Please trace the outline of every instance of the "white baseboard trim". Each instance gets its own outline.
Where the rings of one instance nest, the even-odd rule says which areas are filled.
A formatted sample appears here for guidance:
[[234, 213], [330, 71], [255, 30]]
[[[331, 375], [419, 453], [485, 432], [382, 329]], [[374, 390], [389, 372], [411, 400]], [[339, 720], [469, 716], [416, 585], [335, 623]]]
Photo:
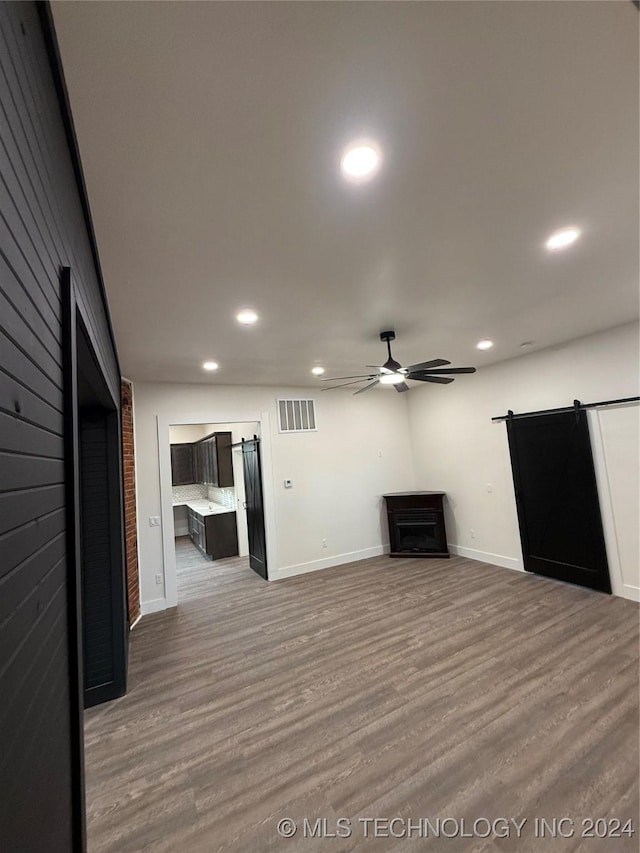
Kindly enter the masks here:
[[[524, 572], [524, 568], [521, 563], [520, 559], [490, 553], [451, 544], [447, 546], [452, 554], [514, 570]], [[614, 595], [640, 603], [640, 588], [629, 584], [624, 584]]]
[[385, 544], [364, 549], [358, 551], [348, 552], [321, 559], [284, 567], [269, 571], [269, 580], [277, 580], [320, 570], [350, 563], [389, 553], [389, 545]]
[[130, 632], [138, 623], [139, 623], [142, 617], [142, 608], [141, 611], [137, 617], [134, 621], [129, 627]]
[[448, 543], [449, 550], [452, 554], [514, 570], [523, 572], [524, 570], [520, 559], [491, 553], [464, 547]]
[[620, 593], [620, 597], [637, 602], [640, 602], [640, 588], [629, 584], [624, 584]]
[[185, 536], [189, 536], [189, 531], [188, 526], [184, 525], [185, 526], [174, 526], [174, 538]]
[[159, 598], [141, 603], [141, 617], [146, 615], [168, 609], [168, 606], [166, 598]]

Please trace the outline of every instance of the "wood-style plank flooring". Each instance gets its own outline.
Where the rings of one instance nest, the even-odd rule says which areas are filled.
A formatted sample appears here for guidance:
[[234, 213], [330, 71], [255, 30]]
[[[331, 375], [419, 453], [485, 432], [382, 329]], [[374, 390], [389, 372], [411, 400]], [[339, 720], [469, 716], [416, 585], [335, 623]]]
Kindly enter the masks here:
[[[377, 558], [268, 584], [252, 572], [243, 558], [208, 563], [187, 540], [179, 541], [179, 608], [147, 617], [132, 631], [128, 695], [86, 714], [86, 758], [89, 853], [191, 853], [289, 851], [428, 851], [448, 853], [550, 852], [623, 853], [638, 851], [638, 606], [632, 602], [461, 558], [434, 560]], [[632, 819], [635, 836], [603, 839], [582, 837], [584, 818]], [[303, 837], [303, 818], [326, 818], [326, 832], [334, 832], [337, 818], [350, 819], [350, 837]], [[570, 818], [561, 825], [566, 837], [536, 837], [535, 818]], [[514, 826], [504, 838], [501, 822], [486, 839], [487, 825], [481, 818], [527, 820], [518, 839]], [[299, 822], [295, 838], [280, 838], [275, 827], [286, 816]], [[424, 817], [445, 830], [442, 836], [425, 838]], [[362, 823], [359, 818], [402, 818], [393, 825]], [[597, 828], [615, 832], [615, 822]]]

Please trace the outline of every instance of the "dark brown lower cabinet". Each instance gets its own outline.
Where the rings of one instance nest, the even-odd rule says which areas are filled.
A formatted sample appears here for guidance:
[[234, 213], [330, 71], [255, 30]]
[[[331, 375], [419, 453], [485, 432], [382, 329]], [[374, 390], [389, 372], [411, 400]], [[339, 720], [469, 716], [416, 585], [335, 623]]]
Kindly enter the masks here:
[[226, 557], [237, 556], [239, 552], [237, 532], [236, 512], [229, 512], [203, 516], [189, 508], [188, 513], [188, 528], [191, 539], [204, 555], [214, 560], [221, 559]]
[[384, 495], [388, 518], [390, 542], [390, 556], [427, 557], [449, 558], [443, 508], [444, 492], [416, 491], [411, 492], [393, 493]]

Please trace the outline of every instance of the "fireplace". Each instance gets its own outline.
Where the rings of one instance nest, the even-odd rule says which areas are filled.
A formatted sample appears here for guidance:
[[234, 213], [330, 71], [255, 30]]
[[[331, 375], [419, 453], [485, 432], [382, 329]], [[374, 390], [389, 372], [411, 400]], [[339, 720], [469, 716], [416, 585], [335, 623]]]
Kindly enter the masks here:
[[445, 493], [437, 492], [404, 492], [384, 495], [387, 508], [390, 542], [390, 556], [403, 556], [448, 557], [442, 501]]
[[436, 513], [430, 513], [417, 511], [413, 513], [396, 513], [395, 521], [398, 551], [405, 552], [425, 552], [440, 550], [438, 546], [438, 522]]

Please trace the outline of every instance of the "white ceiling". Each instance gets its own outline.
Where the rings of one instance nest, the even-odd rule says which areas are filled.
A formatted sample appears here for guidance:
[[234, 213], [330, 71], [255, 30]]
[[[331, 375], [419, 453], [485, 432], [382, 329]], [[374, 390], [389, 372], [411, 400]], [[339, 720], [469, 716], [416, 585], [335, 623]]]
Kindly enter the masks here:
[[[326, 366], [327, 376], [362, 372], [363, 365], [386, 360], [377, 334], [386, 327], [398, 332], [393, 355], [404, 364], [436, 357], [479, 366], [521, 354], [520, 342], [535, 340], [531, 351], [635, 319], [638, 313], [638, 20], [632, 2], [481, 2], [313, 3], [53, 3], [53, 10], [123, 372], [132, 379], [237, 384], [319, 385], [309, 372], [314, 363]], [[362, 135], [377, 140], [385, 159], [379, 175], [367, 185], [347, 185], [337, 167], [343, 146]], [[567, 252], [549, 255], [543, 241], [564, 224], [582, 227], [583, 238]], [[251, 329], [238, 327], [233, 314], [245, 305], [257, 309], [262, 321]], [[474, 344], [482, 337], [495, 339], [495, 349], [480, 354]], [[221, 363], [218, 374], [204, 374], [200, 364], [210, 358]]]

